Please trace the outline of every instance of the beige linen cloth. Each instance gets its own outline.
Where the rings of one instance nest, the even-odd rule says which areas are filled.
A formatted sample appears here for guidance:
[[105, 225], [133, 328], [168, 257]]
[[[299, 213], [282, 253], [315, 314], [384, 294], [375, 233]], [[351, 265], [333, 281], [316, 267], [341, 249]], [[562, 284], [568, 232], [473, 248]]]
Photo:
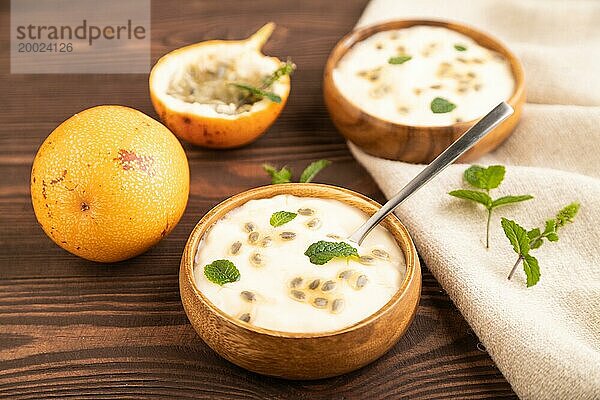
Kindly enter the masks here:
[[[391, 19], [424, 17], [460, 21], [488, 32], [504, 41], [522, 60], [526, 73], [528, 100], [521, 121], [513, 135], [499, 149], [476, 161], [483, 165], [498, 163], [508, 166], [505, 181], [491, 196], [532, 194], [536, 199], [496, 210], [492, 221], [490, 250], [485, 249], [485, 211], [480, 207], [447, 195], [448, 191], [463, 187], [462, 174], [467, 165], [453, 165], [400, 207], [397, 214], [408, 228], [425, 263], [461, 311], [517, 394], [524, 399], [600, 399], [600, 5], [600, 1], [502, 0], [372, 0], [357, 25], [362, 26]], [[506, 216], [529, 228], [540, 227], [561, 208], [572, 201], [579, 201], [582, 209], [574, 222], [559, 231], [560, 240], [532, 251], [540, 262], [541, 280], [536, 286], [526, 289], [524, 272], [521, 267], [510, 282], [507, 277], [516, 257], [500, 226], [500, 216]], [[387, 197], [391, 196], [423, 167], [369, 156], [350, 144], [353, 155], [369, 170]]]

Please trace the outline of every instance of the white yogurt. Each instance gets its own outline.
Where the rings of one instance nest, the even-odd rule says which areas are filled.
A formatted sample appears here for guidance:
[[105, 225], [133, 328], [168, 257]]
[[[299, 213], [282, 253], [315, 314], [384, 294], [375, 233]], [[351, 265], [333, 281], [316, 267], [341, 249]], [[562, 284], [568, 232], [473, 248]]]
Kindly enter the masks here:
[[[356, 44], [342, 57], [333, 72], [334, 83], [344, 97], [366, 112], [378, 118], [396, 123], [419, 126], [446, 126], [458, 122], [478, 119], [502, 101], [507, 100], [514, 93], [515, 82], [509, 63], [502, 55], [479, 45], [470, 37], [446, 28], [429, 26], [415, 26], [409, 28], [379, 32]], [[437, 96], [457, 106], [451, 112], [433, 113], [431, 103]], [[410, 60], [395, 65], [389, 63], [390, 57], [411, 56]]]
[[[232, 211], [213, 225], [199, 246], [195, 259], [194, 275], [197, 286], [214, 305], [235, 318], [249, 319], [248, 323], [260, 327], [279, 331], [303, 333], [333, 331], [352, 325], [373, 314], [389, 301], [400, 287], [405, 271], [404, 255], [389, 232], [382, 227], [376, 227], [357, 250], [363, 258], [336, 258], [323, 265], [312, 264], [304, 254], [309, 245], [320, 240], [340, 242], [368, 218], [362, 211], [335, 200], [279, 195], [268, 199], [252, 200]], [[240, 273], [240, 280], [221, 286], [210, 281], [204, 275], [204, 266], [220, 259], [227, 259], [234, 263]], [[275, 211], [288, 211], [298, 214], [293, 220], [279, 227], [271, 227], [269, 220]], [[251, 245], [245, 224], [250, 222], [260, 237]], [[263, 265], [257, 267], [251, 260], [256, 252], [263, 258]], [[279, 236], [284, 232], [293, 232], [297, 236], [292, 240], [284, 240]], [[242, 244], [237, 254], [232, 254], [231, 248], [236, 241]], [[293, 289], [303, 293], [306, 299], [294, 299]], [[265, 236], [272, 239], [270, 246], [264, 248], [261, 244]], [[248, 301], [243, 291], [252, 292], [256, 301]], [[314, 215], [302, 215], [298, 209], [314, 210]], [[318, 279], [320, 284], [313, 290], [308, 287]], [[303, 278], [299, 284], [294, 278]]]

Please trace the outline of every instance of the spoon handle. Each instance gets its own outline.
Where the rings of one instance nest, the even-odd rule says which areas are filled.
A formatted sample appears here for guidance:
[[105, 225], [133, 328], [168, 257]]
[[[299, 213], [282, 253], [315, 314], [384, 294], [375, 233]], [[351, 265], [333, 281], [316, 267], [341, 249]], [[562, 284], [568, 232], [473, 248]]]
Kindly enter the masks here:
[[454, 142], [407, 184], [392, 198], [387, 202], [359, 228], [347, 239], [360, 245], [373, 228], [377, 225], [406, 199], [437, 175], [469, 149], [489, 132], [512, 114], [514, 111], [511, 106], [504, 102], [502, 102], [492, 110]]

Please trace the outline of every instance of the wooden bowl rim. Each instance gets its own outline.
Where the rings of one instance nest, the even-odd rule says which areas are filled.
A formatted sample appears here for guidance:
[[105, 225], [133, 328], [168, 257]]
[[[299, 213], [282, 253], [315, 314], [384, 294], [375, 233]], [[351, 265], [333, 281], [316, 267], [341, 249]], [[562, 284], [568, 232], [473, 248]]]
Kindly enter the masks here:
[[[387, 303], [374, 313], [350, 326], [338, 330], [309, 333], [286, 332], [258, 327], [242, 323], [224, 312], [207, 299], [196, 285], [193, 272], [195, 256], [199, 243], [206, 232], [221, 216], [253, 199], [269, 198], [281, 194], [290, 194], [290, 188], [301, 189], [309, 193], [315, 191], [322, 195], [331, 191], [351, 196], [364, 203], [367, 207], [374, 206], [374, 211], [382, 206], [379, 203], [361, 194], [348, 189], [332, 185], [311, 183], [290, 183], [262, 186], [239, 193], [219, 203], [204, 215], [196, 225], [192, 231], [185, 246], [181, 262], [181, 271], [184, 275], [184, 283], [190, 286], [194, 295], [201, 302], [214, 314], [220, 318], [246, 331], [275, 337], [299, 339], [304, 338], [318, 338], [336, 336], [360, 329], [372, 323], [385, 314], [400, 302], [407, 293], [407, 289], [420, 269], [416, 249], [407, 229], [393, 213], [383, 221], [395, 229], [405, 243], [400, 243], [394, 238], [402, 250], [405, 257], [406, 269], [403, 280], [397, 291]], [[314, 197], [327, 199], [331, 197], [317, 196], [306, 195], [306, 197]], [[233, 207], [230, 206], [239, 202], [241, 203]], [[335, 199], [343, 203], [343, 199]]]
[[[468, 121], [464, 121], [448, 125], [435, 125], [431, 126], [402, 124], [379, 118], [365, 111], [343, 96], [333, 81], [333, 70], [344, 55], [357, 43], [377, 33], [389, 30], [407, 28], [418, 25], [439, 26], [461, 33], [469, 37], [482, 46], [502, 54], [509, 62], [515, 83], [515, 87], [512, 95], [506, 102], [514, 106], [524, 94], [525, 76], [521, 61], [502, 41], [467, 24], [439, 19], [396, 19], [368, 25], [352, 30], [338, 41], [328, 57], [324, 71], [324, 80], [330, 83], [329, 88], [340, 101], [344, 107], [352, 109], [354, 113], [361, 113], [369, 124], [378, 123], [384, 123], [396, 127], [407, 127], [417, 129], [423, 129], [444, 132], [455, 127], [460, 130], [466, 130], [484, 116]], [[497, 48], [493, 49], [484, 45], [475, 36], [477, 35], [494, 44]]]

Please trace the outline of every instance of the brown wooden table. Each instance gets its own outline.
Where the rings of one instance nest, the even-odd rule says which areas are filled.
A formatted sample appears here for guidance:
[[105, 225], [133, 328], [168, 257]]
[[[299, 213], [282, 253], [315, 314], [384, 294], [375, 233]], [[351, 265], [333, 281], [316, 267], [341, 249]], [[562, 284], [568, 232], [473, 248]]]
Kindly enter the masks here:
[[488, 355], [477, 348], [478, 340], [432, 275], [424, 267], [422, 299], [416, 318], [409, 331], [391, 351], [372, 364], [356, 372], [330, 379], [310, 382], [294, 382], [256, 375], [226, 362], [204, 344], [189, 325], [180, 302], [177, 279], [179, 260], [188, 235], [199, 218], [217, 202], [242, 190], [269, 183], [261, 169], [262, 162], [290, 165], [297, 171], [313, 159], [327, 158], [335, 162], [317, 180], [347, 187], [380, 201], [384, 198], [366, 171], [355, 161], [328, 118], [321, 96], [321, 73], [328, 54], [338, 39], [352, 28], [367, 1], [357, 0], [340, 2], [307, 0], [301, 2], [263, 1], [152, 1], [152, 60], [175, 48], [210, 38], [242, 38], [270, 19], [279, 25], [265, 52], [282, 57], [291, 56], [298, 66], [289, 103], [278, 121], [262, 139], [244, 149], [216, 152], [185, 146], [191, 169], [191, 192], [186, 213], [172, 234], [144, 255], [115, 265], [100, 265], [80, 259], [55, 246], [38, 227], [31, 206], [28, 183], [32, 159], [40, 143], [58, 124], [80, 110], [99, 104], [124, 104], [156, 117], [150, 102], [146, 75], [9, 75], [9, 1], [0, 2], [0, 111], [0, 398], [23, 399], [58, 398], [297, 398], [301, 399], [398, 398], [425, 399], [466, 398], [512, 398], [516, 396]]

